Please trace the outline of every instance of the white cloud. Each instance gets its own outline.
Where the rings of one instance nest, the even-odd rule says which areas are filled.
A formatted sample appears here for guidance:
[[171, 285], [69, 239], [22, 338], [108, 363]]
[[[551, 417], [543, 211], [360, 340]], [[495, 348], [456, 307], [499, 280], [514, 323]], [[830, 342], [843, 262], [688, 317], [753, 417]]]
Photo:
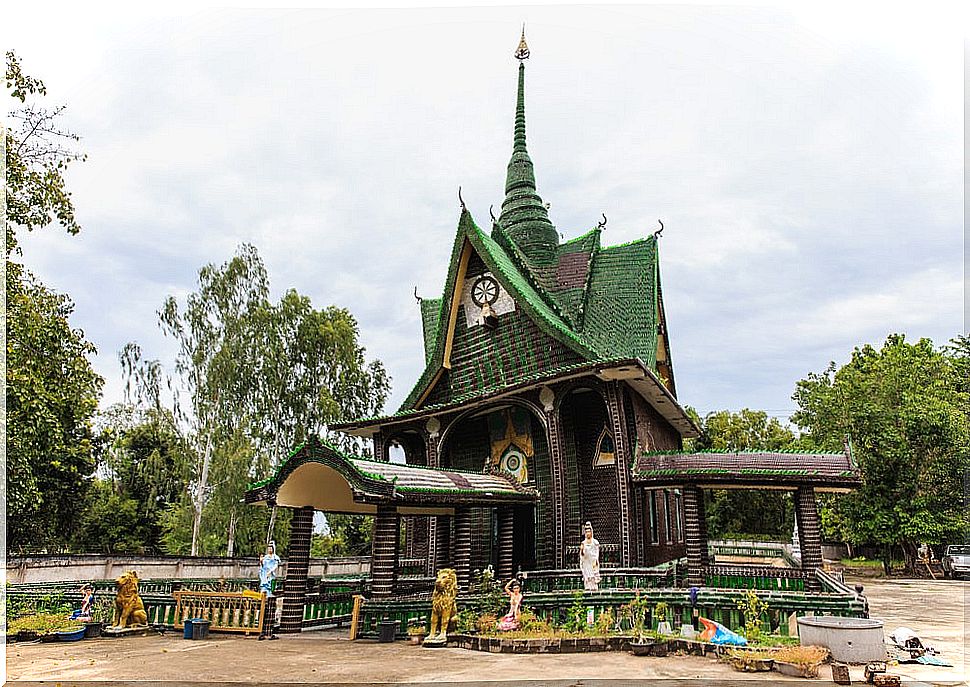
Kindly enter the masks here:
[[876, 18], [841, 6], [812, 12], [760, 8], [654, 7], [555, 7], [332, 11], [77, 12], [63, 26], [17, 18], [24, 68], [46, 80], [54, 102], [65, 101], [91, 159], [69, 174], [83, 233], [69, 238], [52, 229], [24, 239], [25, 260], [45, 281], [77, 301], [76, 322], [99, 347], [98, 368], [109, 380], [106, 401], [121, 395], [116, 352], [127, 340], [139, 340], [149, 355], [171, 356], [171, 346], [157, 330], [155, 312], [166, 295], [191, 291], [201, 264], [225, 261], [241, 241], [254, 242], [267, 263], [274, 294], [294, 287], [320, 307], [336, 303], [356, 313], [368, 352], [385, 360], [394, 380], [393, 407], [404, 397], [423, 365], [418, 314], [411, 294], [440, 295], [458, 214], [458, 185], [480, 225], [487, 226], [489, 204], [500, 205], [511, 140], [518, 27], [526, 19], [533, 56], [527, 66], [529, 144], [542, 193], [560, 230], [569, 238], [610, 217], [604, 241], [617, 244], [654, 232], [658, 216], [667, 226], [662, 242], [664, 291], [681, 398], [700, 407], [788, 407], [793, 381], [866, 341], [877, 343], [891, 330], [942, 341], [960, 330], [962, 210], [962, 38], [939, 14], [921, 18], [881, 10]]

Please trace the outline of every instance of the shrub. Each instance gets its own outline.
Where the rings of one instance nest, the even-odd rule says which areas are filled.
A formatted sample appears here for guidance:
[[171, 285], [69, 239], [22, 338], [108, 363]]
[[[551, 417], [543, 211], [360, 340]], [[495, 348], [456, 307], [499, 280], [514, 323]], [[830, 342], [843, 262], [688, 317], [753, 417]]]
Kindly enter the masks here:
[[758, 642], [762, 633], [762, 624], [761, 615], [768, 610], [768, 603], [760, 598], [754, 590], [748, 589], [742, 598], [737, 600], [737, 608], [743, 613], [744, 619], [744, 628], [743, 633], [746, 639], [750, 642]]
[[497, 623], [498, 619], [496, 615], [492, 613], [483, 613], [475, 620], [474, 627], [481, 634], [488, 634], [494, 632], [497, 628]]
[[813, 646], [791, 646], [778, 649], [773, 653], [776, 660], [799, 665], [809, 665], [823, 663], [828, 659], [829, 653], [827, 649], [823, 647]]
[[606, 609], [600, 613], [600, 614], [596, 620], [596, 630], [598, 634], [606, 635], [610, 634], [614, 631], [616, 623], [616, 618], [612, 609]]

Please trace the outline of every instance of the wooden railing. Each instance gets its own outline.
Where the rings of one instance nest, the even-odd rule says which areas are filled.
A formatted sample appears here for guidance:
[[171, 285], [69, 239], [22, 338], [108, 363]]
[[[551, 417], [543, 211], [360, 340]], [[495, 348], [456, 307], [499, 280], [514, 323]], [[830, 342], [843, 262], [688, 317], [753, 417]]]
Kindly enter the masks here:
[[174, 628], [181, 629], [188, 619], [202, 619], [210, 621], [210, 630], [228, 632], [237, 632], [248, 634], [259, 633], [262, 629], [266, 599], [265, 594], [254, 592], [218, 592], [196, 591], [177, 591], [173, 593], [176, 603]]

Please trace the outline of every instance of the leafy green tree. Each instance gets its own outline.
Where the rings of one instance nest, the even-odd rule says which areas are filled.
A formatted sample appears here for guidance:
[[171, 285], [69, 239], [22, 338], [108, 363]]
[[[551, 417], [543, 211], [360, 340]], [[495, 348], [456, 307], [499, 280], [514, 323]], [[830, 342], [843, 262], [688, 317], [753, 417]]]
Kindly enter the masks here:
[[[163, 408], [138, 409], [131, 405], [115, 404], [99, 415], [103, 440], [99, 457], [97, 489], [90, 496], [75, 539], [74, 550], [98, 552], [136, 551], [148, 555], [163, 553], [163, 515], [169, 507], [180, 502], [189, 482], [192, 457], [187, 444], [181, 436], [171, 412]], [[106, 509], [124, 511], [128, 520], [126, 532], [123, 519], [103, 517]], [[121, 523], [122, 530], [111, 529], [114, 522]], [[112, 543], [111, 536], [117, 537], [117, 543]]]
[[[742, 534], [783, 536], [792, 533], [794, 521], [793, 505], [790, 493], [768, 490], [714, 490], [708, 494], [707, 513], [708, 535], [713, 538]], [[702, 431], [702, 436], [693, 441], [690, 450], [741, 451], [750, 450], [783, 450], [792, 448], [795, 441], [794, 433], [774, 418], [769, 418], [765, 412], [744, 409], [736, 413], [726, 410], [709, 413], [703, 418], [695, 417]]]
[[18, 107], [10, 113], [11, 120], [19, 123], [16, 129], [7, 129], [5, 154], [6, 172], [6, 252], [8, 256], [19, 250], [15, 232], [17, 227], [31, 231], [56, 222], [72, 234], [79, 233], [80, 227], [76, 220], [71, 194], [66, 189], [64, 174], [69, 164], [87, 157], [75, 148], [80, 136], [62, 128], [60, 122], [67, 106], [60, 105], [50, 109], [39, 105], [36, 101], [48, 93], [42, 80], [24, 74], [19, 60], [12, 50], [6, 54], [6, 86], [10, 96], [17, 101]]
[[95, 466], [92, 423], [104, 380], [93, 371], [89, 358], [96, 350], [68, 320], [74, 305], [68, 297], [48, 290], [20, 265], [8, 262], [6, 287], [7, 531], [9, 551], [59, 550], [66, 547], [72, 536], [87, 495], [88, 483]]
[[[291, 447], [313, 433], [332, 440], [327, 426], [339, 418], [379, 413], [390, 385], [380, 361], [366, 362], [364, 349], [359, 345], [357, 323], [347, 310], [333, 307], [315, 311], [307, 298], [289, 290], [277, 305], [270, 301], [268, 275], [254, 247], [243, 244], [232, 259], [220, 266], [208, 265], [200, 270], [198, 290], [189, 294], [183, 306], [174, 297], [166, 300], [159, 314], [163, 331], [178, 343], [173, 390], [184, 390], [185, 401], [175, 392], [172, 407], [197, 457], [190, 486], [191, 497], [165, 514], [166, 546], [179, 547], [188, 538], [190, 554], [213, 553], [210, 541], [224, 541], [224, 551], [234, 554], [238, 537], [247, 539], [246, 553], [256, 553], [253, 531], [276, 532], [272, 511], [266, 523], [264, 509], [245, 508], [239, 501], [247, 484], [268, 475]], [[159, 363], [143, 360], [136, 346], [126, 347], [129, 374], [144, 401], [161, 398]], [[186, 506], [191, 508], [191, 537], [184, 532]]]
[[314, 535], [311, 544], [311, 556], [323, 558], [328, 557], [357, 556], [369, 555], [371, 548], [371, 544], [373, 528], [373, 517], [369, 516], [341, 514], [326, 514], [327, 528], [325, 532]]
[[909, 344], [903, 335], [893, 334], [879, 350], [869, 345], [854, 349], [850, 361], [839, 368], [832, 362], [826, 370], [798, 382], [794, 397], [800, 409], [792, 419], [807, 432], [807, 439], [822, 449], [841, 450], [844, 436], [851, 436], [854, 453], [863, 474], [863, 486], [858, 491], [826, 502], [822, 512], [827, 534], [855, 544], [878, 544], [883, 546], [883, 561], [888, 571], [894, 545], [900, 546], [911, 568], [919, 543], [939, 544], [963, 540], [969, 524], [963, 497], [963, 479], [970, 467], [970, 404], [967, 392], [967, 338], [956, 339], [950, 349], [938, 350], [928, 338]]

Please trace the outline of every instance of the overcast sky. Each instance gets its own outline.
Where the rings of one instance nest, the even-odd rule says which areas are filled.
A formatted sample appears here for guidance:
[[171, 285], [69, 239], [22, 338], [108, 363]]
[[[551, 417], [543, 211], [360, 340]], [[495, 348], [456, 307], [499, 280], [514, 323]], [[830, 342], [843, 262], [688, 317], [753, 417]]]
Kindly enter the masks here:
[[67, 102], [70, 127], [81, 134], [89, 160], [70, 169], [69, 180], [83, 232], [75, 238], [53, 228], [22, 239], [25, 263], [47, 284], [77, 302], [73, 321], [99, 349], [94, 365], [106, 379], [104, 404], [121, 400], [123, 386], [116, 354], [126, 341], [139, 341], [147, 355], [169, 362], [173, 349], [157, 328], [156, 311], [166, 296], [193, 291], [200, 265], [227, 260], [242, 241], [255, 244], [266, 263], [275, 297], [293, 287], [320, 307], [335, 303], [355, 313], [368, 354], [383, 360], [394, 380], [388, 410], [396, 409], [423, 368], [419, 313], [412, 294], [440, 296], [459, 212], [458, 185], [479, 226], [488, 226], [488, 205], [500, 206], [511, 145], [519, 29], [525, 20], [532, 57], [527, 63], [527, 136], [541, 194], [566, 239], [585, 232], [607, 213], [606, 244], [625, 242], [652, 233], [662, 217], [661, 272], [679, 398], [702, 411], [750, 407], [787, 417], [795, 382], [866, 343], [880, 344], [891, 331], [943, 343], [963, 330], [963, 49], [960, 22], [945, 14], [904, 15], [848, 8], [794, 13], [779, 8], [657, 7], [226, 11], [151, 16], [76, 10], [55, 27], [37, 15], [14, 17], [3, 43], [19, 52], [26, 72], [46, 80], [52, 103]]

